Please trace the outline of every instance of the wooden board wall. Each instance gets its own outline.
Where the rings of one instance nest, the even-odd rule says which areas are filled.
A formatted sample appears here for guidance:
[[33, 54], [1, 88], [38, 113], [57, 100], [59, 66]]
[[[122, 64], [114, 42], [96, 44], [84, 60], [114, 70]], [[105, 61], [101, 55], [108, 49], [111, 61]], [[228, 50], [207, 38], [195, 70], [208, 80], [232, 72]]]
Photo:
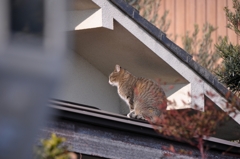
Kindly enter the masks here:
[[[171, 35], [171, 38], [177, 35], [178, 37], [176, 43], [180, 46], [182, 46], [182, 42], [181, 37], [186, 34], [187, 30], [191, 33], [194, 29], [194, 24], [198, 24], [201, 30], [203, 25], [207, 22], [213, 25], [214, 27], [218, 27], [217, 31], [214, 32], [212, 36], [213, 42], [216, 43], [218, 36], [227, 36], [233, 44], [239, 43], [236, 34], [231, 30], [226, 28], [227, 23], [225, 13], [223, 9], [225, 6], [229, 6], [229, 8], [232, 8], [232, 0], [161, 0], [161, 4], [158, 12], [160, 17], [167, 9], [169, 12], [167, 19], [171, 21], [170, 27], [168, 31], [167, 30], [167, 35]], [[201, 31], [200, 34], [201, 37]]]

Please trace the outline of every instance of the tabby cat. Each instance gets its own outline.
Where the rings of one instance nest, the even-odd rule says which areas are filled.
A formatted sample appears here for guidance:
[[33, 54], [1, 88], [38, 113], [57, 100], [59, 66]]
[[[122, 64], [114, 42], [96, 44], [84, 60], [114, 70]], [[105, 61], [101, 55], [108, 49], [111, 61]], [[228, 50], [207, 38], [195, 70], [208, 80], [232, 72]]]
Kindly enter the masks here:
[[134, 76], [129, 72], [125, 69], [122, 68], [118, 65], [116, 65], [114, 71], [110, 74], [109, 79], [109, 83], [113, 86], [117, 86], [119, 95], [128, 105], [130, 109], [130, 112], [126, 115], [130, 118], [133, 118], [146, 120], [153, 123], [156, 123], [159, 118], [161, 114], [162, 110], [166, 110], [167, 104], [167, 100], [164, 92], [160, 85], [155, 82], [152, 80]]

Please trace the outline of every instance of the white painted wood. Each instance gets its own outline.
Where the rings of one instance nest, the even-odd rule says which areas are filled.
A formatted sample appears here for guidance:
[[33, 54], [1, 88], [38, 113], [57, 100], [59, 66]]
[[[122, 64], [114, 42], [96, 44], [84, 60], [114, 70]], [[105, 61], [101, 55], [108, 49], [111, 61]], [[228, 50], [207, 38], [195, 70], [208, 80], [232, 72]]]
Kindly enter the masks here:
[[[68, 29], [69, 31], [76, 30], [90, 29], [102, 27], [113, 30], [113, 19], [109, 17], [108, 13], [104, 10], [100, 8], [95, 8], [95, 9], [77, 10], [68, 11], [69, 16]], [[103, 15], [104, 13], [104, 17]]]
[[77, 30], [88, 29], [100, 27], [103, 27], [102, 20], [102, 9], [91, 9], [89, 10], [79, 10], [69, 11], [68, 13], [70, 18], [69, 23], [68, 30]]
[[191, 84], [189, 84], [185, 86], [178, 90], [167, 98], [171, 103], [172, 101], [172, 104], [168, 104], [167, 110], [176, 109], [180, 109], [189, 108], [193, 107], [191, 105], [192, 100], [191, 102], [191, 97], [188, 95], [191, 94]]

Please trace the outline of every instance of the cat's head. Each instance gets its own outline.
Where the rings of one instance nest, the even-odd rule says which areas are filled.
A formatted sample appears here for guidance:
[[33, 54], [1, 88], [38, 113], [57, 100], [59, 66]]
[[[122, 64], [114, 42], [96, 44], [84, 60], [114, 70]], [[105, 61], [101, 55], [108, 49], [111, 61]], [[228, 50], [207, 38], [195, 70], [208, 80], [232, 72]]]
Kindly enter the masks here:
[[109, 76], [109, 83], [114, 86], [117, 86], [121, 77], [121, 76], [124, 71], [125, 70], [118, 65], [116, 65], [114, 70]]

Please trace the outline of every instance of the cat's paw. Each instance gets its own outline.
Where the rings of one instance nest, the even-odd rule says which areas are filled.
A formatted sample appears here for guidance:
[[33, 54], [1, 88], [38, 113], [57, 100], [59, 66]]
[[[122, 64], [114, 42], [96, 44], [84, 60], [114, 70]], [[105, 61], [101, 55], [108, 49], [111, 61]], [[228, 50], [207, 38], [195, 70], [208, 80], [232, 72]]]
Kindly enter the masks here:
[[132, 111], [126, 115], [128, 116], [126, 117], [140, 120], [145, 120], [145, 119], [142, 115], [138, 115], [134, 113], [136, 112]]
[[144, 120], [146, 119], [141, 115], [135, 115], [135, 119]]
[[134, 111], [130, 111], [127, 115], [128, 118], [135, 118], [135, 116], [136, 116]]

